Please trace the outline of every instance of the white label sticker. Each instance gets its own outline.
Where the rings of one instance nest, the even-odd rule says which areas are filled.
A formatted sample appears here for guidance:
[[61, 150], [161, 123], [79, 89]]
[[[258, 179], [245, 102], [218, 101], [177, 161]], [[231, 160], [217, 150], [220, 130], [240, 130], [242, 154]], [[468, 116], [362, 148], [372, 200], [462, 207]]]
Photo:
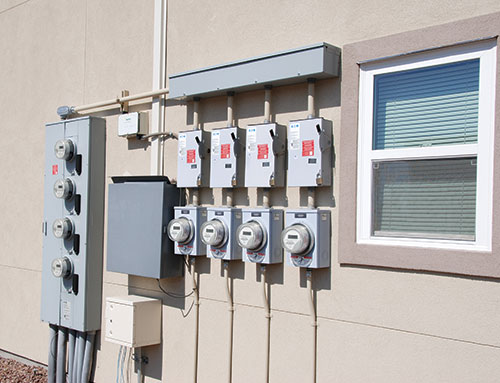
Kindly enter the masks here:
[[212, 155], [218, 155], [220, 151], [220, 132], [212, 132]]
[[71, 319], [71, 302], [67, 301], [62, 301], [61, 304], [62, 307], [61, 307], [63, 319], [66, 321], [70, 321]]
[[256, 128], [249, 128], [247, 132], [247, 148], [249, 152], [255, 152], [257, 147], [256, 142]]
[[289, 141], [290, 145], [289, 149], [292, 150], [299, 150], [300, 148], [300, 123], [292, 123], [290, 124], [290, 128]]
[[187, 139], [186, 138], [186, 134], [179, 134], [179, 138], [178, 151], [179, 156], [183, 156], [185, 155], [186, 143]]

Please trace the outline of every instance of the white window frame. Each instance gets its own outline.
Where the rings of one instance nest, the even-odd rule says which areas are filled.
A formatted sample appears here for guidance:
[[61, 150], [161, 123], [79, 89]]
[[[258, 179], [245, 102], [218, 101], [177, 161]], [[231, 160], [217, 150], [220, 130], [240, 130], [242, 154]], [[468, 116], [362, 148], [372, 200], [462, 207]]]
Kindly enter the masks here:
[[[496, 49], [496, 41], [484, 41], [470, 44], [438, 49], [369, 63], [360, 64], [359, 112], [358, 121], [358, 158], [357, 181], [357, 243], [361, 244], [420, 247], [480, 251], [491, 251], [492, 243], [492, 214], [495, 101]], [[479, 81], [479, 99], [478, 142], [474, 144], [372, 150], [374, 78], [376, 75], [468, 60], [480, 58]], [[420, 159], [438, 159], [464, 157], [477, 156], [476, 223], [474, 241], [372, 236], [372, 223], [373, 161]]]

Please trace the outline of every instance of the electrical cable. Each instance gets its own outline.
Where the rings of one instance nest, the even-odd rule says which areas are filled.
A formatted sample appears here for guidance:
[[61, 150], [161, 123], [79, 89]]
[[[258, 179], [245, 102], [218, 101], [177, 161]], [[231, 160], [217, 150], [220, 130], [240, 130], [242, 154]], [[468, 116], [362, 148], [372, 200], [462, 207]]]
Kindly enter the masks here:
[[312, 269], [306, 269], [307, 286], [309, 298], [310, 315], [312, 320], [313, 332], [313, 340], [314, 338], [313, 347], [313, 362], [312, 360], [313, 366], [313, 383], [316, 383], [317, 377], [317, 369], [316, 365], [317, 355], [317, 326], [318, 328], [317, 320], [317, 316], [314, 296], [314, 292], [312, 286]]
[[170, 292], [167, 291], [161, 286], [160, 279], [157, 279], [158, 283], [158, 285], [161, 291], [168, 296], [178, 299], [183, 299], [188, 297], [194, 294], [194, 290], [189, 293], [190, 294], [183, 295], [177, 294]]
[[123, 346], [120, 346], [120, 348], [117, 360], [116, 380], [116, 383], [120, 383], [119, 378], [120, 380], [120, 373], [119, 375], [120, 370], [120, 366], [121, 356]]
[[233, 299], [232, 296], [232, 292], [230, 288], [229, 267], [229, 261], [223, 261], [224, 275], [226, 283], [226, 293], [228, 306], [228, 310], [230, 313], [229, 336], [229, 341], [228, 364], [228, 382], [232, 383], [232, 365], [233, 343], [234, 307]]

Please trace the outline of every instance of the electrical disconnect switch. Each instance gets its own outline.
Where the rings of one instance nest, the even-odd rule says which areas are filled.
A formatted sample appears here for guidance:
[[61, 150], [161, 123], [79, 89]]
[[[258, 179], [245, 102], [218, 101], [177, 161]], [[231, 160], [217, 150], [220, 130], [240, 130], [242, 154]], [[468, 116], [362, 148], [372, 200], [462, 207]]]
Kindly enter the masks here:
[[91, 331], [100, 329], [101, 315], [103, 234], [104, 214], [105, 158], [105, 119], [85, 117], [58, 122], [46, 125], [46, 146], [44, 199], [44, 227], [50, 230], [44, 230], [43, 242], [41, 319], [49, 323], [80, 331]]
[[238, 245], [235, 233], [242, 221], [242, 213], [240, 208], [219, 207], [212, 208], [207, 208], [207, 221], [201, 227], [201, 238], [203, 243], [207, 245], [207, 256], [211, 258], [226, 260], [230, 260], [241, 259], [242, 255], [241, 247]]
[[285, 176], [286, 131], [285, 127], [274, 123], [269, 123], [265, 124], [251, 125], [247, 127], [246, 146], [245, 181], [245, 187], [280, 187], [284, 186]]
[[227, 127], [229, 128], [214, 129], [211, 134], [211, 155], [210, 188], [218, 187], [225, 188], [240, 187], [244, 186], [245, 154], [245, 140], [246, 130], [236, 127]]
[[286, 212], [286, 226], [281, 235], [281, 241], [286, 253], [287, 263], [293, 266], [311, 268], [319, 268], [330, 267], [331, 249], [330, 243], [331, 233], [331, 225], [330, 227], [331, 216], [329, 210], [315, 209], [302, 209], [298, 210], [290, 210]]
[[192, 130], [179, 133], [178, 139], [177, 172], [177, 186], [191, 188], [204, 187], [209, 186], [210, 176], [210, 133], [199, 130]]
[[256, 209], [243, 209], [243, 223], [237, 228], [236, 236], [238, 243], [243, 249], [243, 260], [247, 262], [251, 262], [264, 264], [281, 263], [283, 259], [282, 255], [283, 251], [279, 240], [279, 236], [283, 228], [283, 211], [278, 209], [254, 208]]
[[175, 254], [183, 255], [198, 256], [206, 255], [206, 246], [201, 239], [201, 226], [207, 221], [207, 210], [205, 207], [193, 206], [187, 206], [183, 207], [174, 207], [175, 212], [174, 219], [170, 221], [167, 231], [170, 238], [174, 243], [174, 250]]
[[288, 126], [288, 186], [297, 187], [330, 186], [332, 178], [332, 122], [319, 118], [291, 121]]

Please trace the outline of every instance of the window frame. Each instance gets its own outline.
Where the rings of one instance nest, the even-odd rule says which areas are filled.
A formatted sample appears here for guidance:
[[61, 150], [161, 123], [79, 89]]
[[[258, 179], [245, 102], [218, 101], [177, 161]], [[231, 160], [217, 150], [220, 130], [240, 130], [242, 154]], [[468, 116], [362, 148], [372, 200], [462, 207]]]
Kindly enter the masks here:
[[[359, 89], [357, 167], [356, 241], [360, 244], [417, 247], [478, 251], [492, 251], [493, 164], [495, 117], [495, 109], [497, 41], [488, 40], [468, 44], [444, 48], [392, 58], [360, 63], [359, 70]], [[432, 147], [419, 147], [388, 149], [373, 149], [373, 108], [374, 80], [376, 75], [464, 61], [478, 58], [480, 59], [479, 84], [478, 143], [474, 144], [445, 145]], [[373, 161], [458, 158], [477, 155], [477, 177], [475, 241], [405, 237], [372, 236]]]

